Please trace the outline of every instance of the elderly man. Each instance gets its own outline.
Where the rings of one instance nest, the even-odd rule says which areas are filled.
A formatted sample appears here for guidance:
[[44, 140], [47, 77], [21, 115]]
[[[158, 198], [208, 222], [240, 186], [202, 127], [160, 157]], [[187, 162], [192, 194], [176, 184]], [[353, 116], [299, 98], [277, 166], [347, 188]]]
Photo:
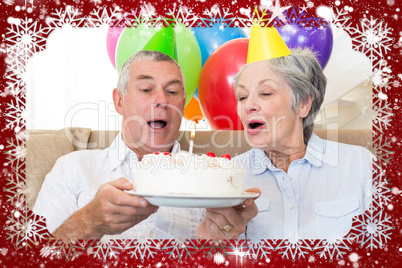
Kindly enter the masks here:
[[[149, 238], [167, 239], [171, 238], [184, 239], [194, 239], [198, 228], [205, 215], [205, 209], [156, 207], [149, 204], [144, 198], [131, 195], [124, 191], [134, 188], [131, 180], [135, 180], [135, 165], [145, 155], [156, 151], [177, 153], [181, 148], [175, 140], [178, 134], [185, 103], [184, 77], [179, 65], [170, 57], [162, 53], [154, 51], [139, 51], [124, 64], [120, 73], [117, 87], [113, 92], [113, 98], [116, 111], [123, 116], [122, 132], [117, 136], [110, 147], [104, 150], [74, 152], [59, 159], [51, 172], [47, 175], [34, 207], [35, 213], [46, 217], [48, 230], [57, 238], [69, 241], [76, 239], [99, 239], [103, 237], [144, 239]], [[237, 238], [239, 234], [237, 230], [244, 230], [248, 221], [257, 214], [258, 209], [251, 199], [244, 207], [220, 209], [222, 214], [228, 214], [236, 219], [237, 226], [231, 231], [226, 228], [221, 234], [225, 233], [227, 238]], [[204, 228], [202, 232], [202, 238], [212, 238], [216, 240], [222, 238]]]

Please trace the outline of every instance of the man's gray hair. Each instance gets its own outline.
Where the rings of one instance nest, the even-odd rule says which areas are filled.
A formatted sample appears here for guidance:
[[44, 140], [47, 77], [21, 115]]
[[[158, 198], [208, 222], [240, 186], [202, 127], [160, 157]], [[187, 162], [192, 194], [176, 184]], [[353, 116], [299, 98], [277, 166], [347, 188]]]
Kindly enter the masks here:
[[[282, 76], [292, 89], [293, 97], [292, 109], [296, 112], [298, 105], [312, 97], [313, 99], [312, 105], [309, 114], [303, 120], [303, 133], [304, 143], [307, 144], [312, 134], [314, 126], [314, 120], [320, 109], [325, 95], [327, 80], [319, 63], [313, 52], [308, 49], [291, 49], [291, 55], [267, 60], [266, 61], [271, 70]], [[244, 65], [234, 78], [235, 82], [234, 87], [236, 89], [239, 78], [244, 71], [249, 65]]]
[[127, 86], [130, 80], [130, 73], [131, 67], [133, 63], [143, 61], [141, 60], [146, 60], [160, 62], [164, 61], [173, 63], [177, 66], [181, 73], [183, 90], [185, 90], [185, 84], [183, 71], [177, 62], [167, 54], [158, 51], [148, 50], [140, 50], [128, 59], [123, 65], [119, 74], [117, 86], [117, 90], [124, 96], [127, 92]]

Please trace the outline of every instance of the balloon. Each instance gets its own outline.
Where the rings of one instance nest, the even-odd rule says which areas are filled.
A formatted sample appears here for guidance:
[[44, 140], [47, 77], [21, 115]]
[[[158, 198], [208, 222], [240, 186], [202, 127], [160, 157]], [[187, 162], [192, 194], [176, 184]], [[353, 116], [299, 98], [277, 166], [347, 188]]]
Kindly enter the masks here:
[[186, 104], [190, 101], [197, 87], [201, 69], [201, 52], [196, 39], [192, 32], [182, 24], [178, 23], [173, 27], [150, 27], [145, 24], [141, 24], [136, 27], [128, 27], [123, 30], [118, 41], [116, 49], [116, 68], [119, 73], [123, 65], [131, 56], [140, 50], [154, 50], [162, 52], [175, 59], [183, 70], [186, 92]]
[[117, 43], [122, 31], [124, 30], [124, 27], [109, 27], [106, 37], [106, 43], [108, 56], [111, 62], [116, 70], [115, 55]]
[[117, 45], [116, 52], [116, 68], [119, 73], [123, 65], [132, 55], [141, 50], [156, 50], [164, 53], [168, 55], [173, 58], [175, 58], [174, 35], [174, 31], [172, 27], [151, 27], [144, 24], [141, 24], [136, 27], [126, 27], [122, 32]]
[[184, 112], [184, 117], [188, 120], [193, 121], [197, 124], [198, 122], [204, 118], [201, 110], [199, 102], [193, 97], [185, 107]]
[[[238, 38], [246, 38], [247, 36], [243, 29], [234, 27], [225, 27], [221, 24], [213, 24], [213, 27], [195, 27], [191, 29], [198, 42], [201, 51], [202, 59], [202, 67], [210, 55], [220, 46], [228, 41]], [[196, 90], [193, 96], [198, 100], [198, 90]]]
[[195, 27], [191, 29], [193, 32], [197, 40], [200, 47], [202, 58], [202, 65], [204, 65], [209, 56], [219, 47], [223, 44], [233, 39], [240, 38], [246, 38], [247, 36], [244, 31], [240, 28], [230, 27], [225, 27], [220, 24], [215, 24], [211, 27]]
[[315, 26], [309, 27], [301, 27], [294, 23], [290, 23], [290, 24], [277, 28], [278, 31], [288, 47], [291, 48], [309, 48], [317, 53], [316, 55], [319, 62], [323, 70], [328, 62], [331, 55], [333, 44], [333, 36], [331, 28], [329, 24], [320, 28]]
[[206, 62], [201, 72], [198, 90], [198, 94], [203, 113], [208, 120], [213, 129], [238, 130], [242, 130], [243, 128], [241, 121], [237, 114], [236, 109], [237, 102], [235, 97], [235, 93], [233, 87], [234, 82], [233, 77], [240, 69], [246, 63], [249, 40], [244, 38], [229, 41], [222, 45], [214, 52], [210, 56]]
[[201, 61], [201, 52], [197, 41], [194, 35], [189, 28], [186, 27], [182, 24], [175, 24], [175, 32], [176, 46], [177, 56], [176, 60], [182, 69], [185, 77], [186, 97], [186, 105], [190, 101], [193, 95], [197, 88], [201, 71], [202, 66]]

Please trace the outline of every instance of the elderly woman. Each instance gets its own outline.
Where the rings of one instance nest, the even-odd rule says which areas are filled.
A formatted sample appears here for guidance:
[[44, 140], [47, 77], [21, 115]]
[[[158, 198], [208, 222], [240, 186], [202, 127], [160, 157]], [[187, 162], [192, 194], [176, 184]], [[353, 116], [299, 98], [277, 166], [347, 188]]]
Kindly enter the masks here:
[[292, 50], [292, 55], [253, 63], [244, 66], [235, 77], [235, 92], [238, 103], [237, 110], [246, 131], [248, 143], [254, 148], [236, 158], [246, 170], [246, 188], [258, 187], [262, 194], [256, 201], [259, 212], [257, 216], [250, 220], [245, 231], [246, 238], [251, 240], [283, 238], [292, 240], [314, 238], [325, 238], [333, 241], [344, 236], [350, 231], [353, 217], [367, 210], [371, 201], [371, 169], [372, 155], [366, 148], [333, 142], [321, 139], [313, 133], [314, 119], [319, 110], [324, 98], [326, 83], [326, 79], [320, 66], [311, 50]]

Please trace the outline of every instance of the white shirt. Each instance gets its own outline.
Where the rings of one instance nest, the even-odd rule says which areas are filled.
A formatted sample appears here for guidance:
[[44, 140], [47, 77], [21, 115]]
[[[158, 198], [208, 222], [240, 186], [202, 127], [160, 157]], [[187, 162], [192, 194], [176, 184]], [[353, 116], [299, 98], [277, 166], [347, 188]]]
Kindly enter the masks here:
[[[86, 150], [73, 152], [58, 159], [52, 170], [45, 179], [33, 210], [34, 214], [45, 216], [49, 232], [53, 232], [78, 210], [87, 205], [94, 197], [97, 191], [102, 184], [124, 177], [132, 181], [136, 180], [133, 175], [138, 161], [137, 155], [126, 146], [119, 133], [109, 148], [102, 150]], [[120, 235], [105, 236], [101, 239], [136, 239], [144, 241], [148, 239], [177, 239], [182, 241], [186, 239], [195, 239], [197, 229], [205, 215], [205, 209], [159, 207], [158, 211], [145, 220]], [[180, 151], [180, 146], [176, 141], [171, 152], [176, 153]]]
[[259, 211], [258, 215], [249, 222], [246, 231], [246, 238], [255, 241], [262, 239], [288, 239], [292, 241], [299, 239], [334, 239], [344, 237], [351, 229], [353, 217], [363, 213], [368, 209], [371, 201], [372, 167], [372, 155], [366, 148], [324, 140], [313, 134], [309, 141], [304, 158], [291, 162], [287, 173], [273, 165], [265, 152], [259, 149], [253, 149], [235, 158], [246, 170], [245, 189], [257, 187], [261, 190], [261, 195], [256, 201]]

